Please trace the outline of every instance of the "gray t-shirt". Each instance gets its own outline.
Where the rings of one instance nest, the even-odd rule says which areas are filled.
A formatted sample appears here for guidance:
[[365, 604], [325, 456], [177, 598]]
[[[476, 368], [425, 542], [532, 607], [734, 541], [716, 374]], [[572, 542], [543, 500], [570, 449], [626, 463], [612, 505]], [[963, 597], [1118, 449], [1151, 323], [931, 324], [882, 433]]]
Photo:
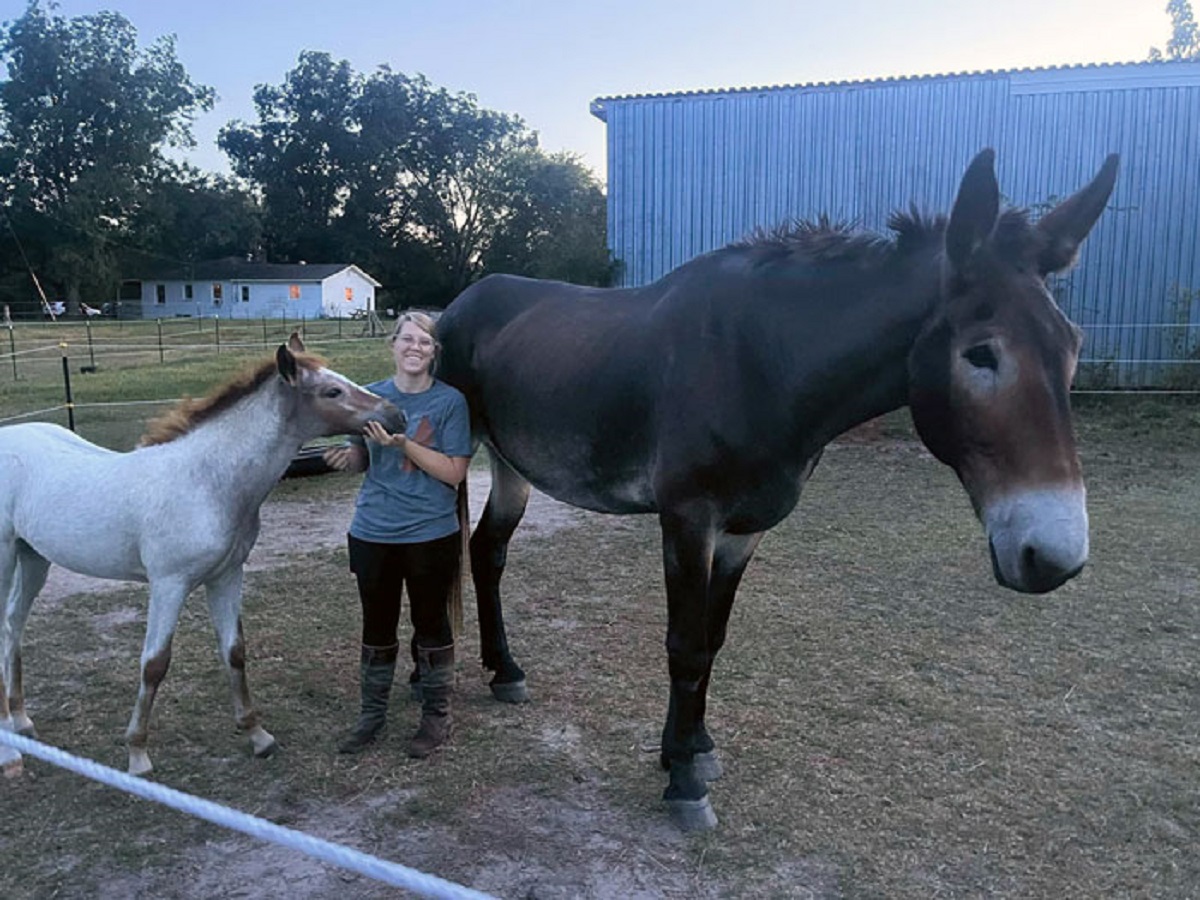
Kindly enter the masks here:
[[[408, 459], [401, 448], [385, 447], [367, 440], [370, 463], [357, 499], [349, 534], [359, 539], [378, 543], [413, 543], [434, 540], [456, 532], [459, 528], [456, 512], [456, 490], [425, 472]], [[413, 394], [401, 392], [390, 378], [367, 385], [368, 390], [392, 402], [407, 415], [407, 439], [436, 450], [450, 457], [470, 457], [472, 452], [468, 410], [464, 396], [455, 388], [436, 380], [428, 390]]]

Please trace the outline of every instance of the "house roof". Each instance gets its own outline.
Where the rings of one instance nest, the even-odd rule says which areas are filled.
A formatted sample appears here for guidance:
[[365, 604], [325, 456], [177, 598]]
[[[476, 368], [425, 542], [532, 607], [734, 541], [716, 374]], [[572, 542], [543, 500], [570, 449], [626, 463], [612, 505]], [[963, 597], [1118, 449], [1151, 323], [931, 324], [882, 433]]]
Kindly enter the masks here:
[[355, 265], [346, 263], [309, 264], [303, 263], [276, 264], [248, 261], [240, 257], [230, 257], [221, 259], [154, 268], [126, 279], [142, 281], [186, 281], [263, 282], [320, 282], [347, 269], [351, 269], [376, 287], [381, 284]]
[[924, 75], [887, 77], [844, 81], [797, 83], [780, 85], [701, 89], [672, 92], [601, 96], [591, 101], [590, 112], [600, 120], [607, 121], [608, 104], [626, 101], [676, 99], [804, 90], [841, 90], [886, 86], [917, 82], [933, 82], [988, 77], [1014, 77], [1025, 81], [1066, 83], [1083, 80], [1092, 88], [1120, 86], [1149, 86], [1152, 81], [1170, 85], [1195, 84], [1200, 77], [1200, 62], [1189, 60], [1153, 60], [1127, 63], [1099, 63], [997, 70], [986, 70]]

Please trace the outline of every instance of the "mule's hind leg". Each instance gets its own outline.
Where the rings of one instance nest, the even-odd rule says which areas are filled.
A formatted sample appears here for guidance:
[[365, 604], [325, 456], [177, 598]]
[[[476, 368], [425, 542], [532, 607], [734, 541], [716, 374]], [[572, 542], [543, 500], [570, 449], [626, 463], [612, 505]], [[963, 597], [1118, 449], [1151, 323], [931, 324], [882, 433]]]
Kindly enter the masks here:
[[492, 480], [489, 496], [480, 520], [470, 540], [471, 569], [476, 591], [483, 666], [496, 673], [490, 684], [493, 695], [501, 701], [520, 703], [529, 700], [524, 671], [515, 663], [508, 646], [501, 607], [500, 583], [506, 563], [508, 544], [524, 513], [530, 492], [530, 484], [499, 458], [495, 452], [489, 450]]
[[[4, 605], [0, 610], [0, 651], [7, 655], [10, 629], [9, 616], [11, 592], [15, 586], [17, 562], [17, 555], [14, 540], [0, 540], [0, 598]], [[20, 753], [8, 746], [0, 744], [0, 772], [7, 777], [15, 777], [22, 773], [23, 765]], [[0, 729], [11, 732], [15, 731], [10, 713], [5, 671], [8, 667], [0, 664]]]
[[191, 586], [179, 578], [151, 578], [146, 632], [141, 658], [141, 676], [137, 698], [126, 733], [129, 756], [129, 774], [145, 775], [153, 769], [146, 747], [151, 710], [158, 690], [169, 669], [173, 636], [181, 609]]
[[248, 734], [256, 757], [264, 758], [271, 755], [277, 748], [275, 738], [261, 726], [259, 713], [253, 707], [245, 671], [245, 647], [240, 613], [243, 593], [243, 569], [239, 565], [206, 582], [206, 595], [218, 645], [218, 654], [230, 678], [235, 719], [238, 728]]
[[8, 696], [13, 725], [18, 734], [30, 737], [36, 737], [35, 726], [25, 711], [21, 647], [23, 634], [33, 602], [44, 586], [50, 566], [49, 562], [24, 541], [17, 540], [16, 544], [17, 560], [15, 580], [9, 595], [8, 616], [8, 627], [3, 649], [4, 677], [8, 687]]

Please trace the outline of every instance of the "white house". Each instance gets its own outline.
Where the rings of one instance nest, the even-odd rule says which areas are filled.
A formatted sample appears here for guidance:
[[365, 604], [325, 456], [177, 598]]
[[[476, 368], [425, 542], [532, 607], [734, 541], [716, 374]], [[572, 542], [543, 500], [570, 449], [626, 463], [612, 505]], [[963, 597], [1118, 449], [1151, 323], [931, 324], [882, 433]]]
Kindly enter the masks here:
[[252, 262], [239, 258], [228, 258], [156, 271], [143, 277], [125, 279], [122, 284], [121, 298], [140, 302], [141, 316], [147, 319], [183, 316], [234, 318], [341, 318], [362, 316], [375, 309], [375, 292], [380, 283], [353, 264], [275, 264]]

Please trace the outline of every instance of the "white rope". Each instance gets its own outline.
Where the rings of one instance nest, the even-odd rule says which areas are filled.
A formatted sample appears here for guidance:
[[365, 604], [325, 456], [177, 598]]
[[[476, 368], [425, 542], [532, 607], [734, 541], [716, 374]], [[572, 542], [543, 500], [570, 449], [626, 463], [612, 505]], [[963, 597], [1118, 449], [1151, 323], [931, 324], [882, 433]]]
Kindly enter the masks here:
[[4, 745], [114, 787], [237, 831], [278, 844], [393, 886], [407, 889], [423, 896], [469, 900], [494, 900], [490, 895], [291, 829], [267, 821], [150, 781], [141, 779], [13, 733], [0, 726], [0, 745]]

